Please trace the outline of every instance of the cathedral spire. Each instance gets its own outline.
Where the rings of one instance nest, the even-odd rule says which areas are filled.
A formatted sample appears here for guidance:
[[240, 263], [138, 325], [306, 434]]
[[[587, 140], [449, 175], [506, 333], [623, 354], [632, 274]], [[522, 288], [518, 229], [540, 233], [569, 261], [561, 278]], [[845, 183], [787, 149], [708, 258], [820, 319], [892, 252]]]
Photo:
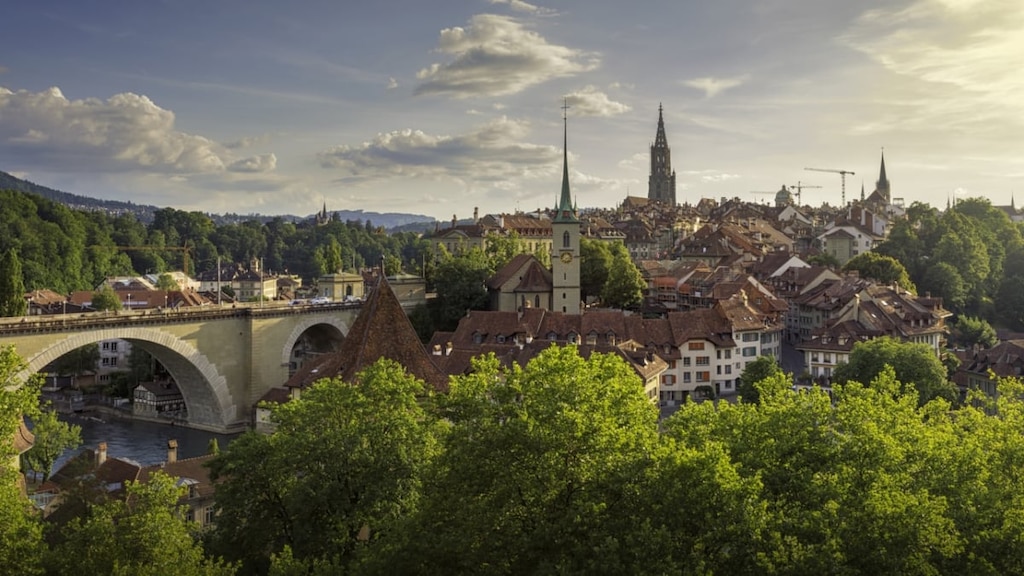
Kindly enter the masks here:
[[661, 202], [674, 207], [676, 203], [676, 195], [675, 174], [671, 166], [671, 153], [665, 132], [663, 113], [663, 107], [659, 102], [659, 114], [655, 141], [650, 148], [650, 167], [648, 197], [649, 200]]
[[876, 190], [884, 199], [887, 205], [891, 203], [890, 183], [887, 177], [884, 156], [884, 148], [882, 148], [879, 178], [876, 184]]

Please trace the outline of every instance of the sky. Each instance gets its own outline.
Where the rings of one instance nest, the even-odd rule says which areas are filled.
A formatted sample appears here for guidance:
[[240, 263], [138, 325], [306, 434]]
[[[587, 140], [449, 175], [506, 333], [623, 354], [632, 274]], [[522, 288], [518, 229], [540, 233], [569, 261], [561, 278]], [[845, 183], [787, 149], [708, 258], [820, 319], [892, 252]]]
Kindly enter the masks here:
[[518, 0], [294, 0], [173, 0], [38, 1], [9, 3], [0, 22], [0, 169], [40, 184], [82, 195], [215, 213], [308, 215], [319, 209], [417, 213], [445, 220], [480, 213], [510, 213], [554, 206], [562, 184], [563, 101], [566, 105], [571, 189], [580, 207], [613, 207], [628, 195], [645, 196], [660, 105], [663, 114], [680, 203], [725, 197], [764, 202], [781, 186], [803, 185], [804, 204], [842, 203], [841, 174], [804, 170], [809, 167], [853, 172], [845, 177], [847, 200], [874, 189], [883, 148], [893, 197], [945, 207], [947, 199], [985, 196], [995, 205], [1024, 204], [1024, 7], [1020, 0], [638, 0], [552, 0], [539, 4]]

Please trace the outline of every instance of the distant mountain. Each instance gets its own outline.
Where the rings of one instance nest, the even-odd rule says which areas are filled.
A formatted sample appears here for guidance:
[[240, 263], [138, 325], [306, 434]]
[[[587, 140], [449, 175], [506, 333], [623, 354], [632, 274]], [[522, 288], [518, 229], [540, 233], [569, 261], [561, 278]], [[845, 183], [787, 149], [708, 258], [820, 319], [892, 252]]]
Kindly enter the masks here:
[[[42, 186], [16, 177], [0, 170], [0, 190], [14, 190], [41, 196], [74, 209], [97, 211], [103, 211], [113, 214], [132, 213], [143, 223], [151, 223], [155, 213], [160, 207], [113, 200], [102, 200], [69, 193]], [[335, 218], [342, 221], [354, 220], [365, 221], [369, 220], [375, 226], [381, 226], [390, 231], [395, 228], [415, 230], [423, 230], [432, 229], [435, 219], [429, 216], [413, 214], [365, 212], [361, 210], [343, 210], [333, 212]], [[272, 216], [256, 214], [232, 214], [208, 214], [215, 224], [219, 225], [256, 220], [264, 223], [279, 217], [288, 221], [297, 222], [311, 220], [314, 216], [301, 217], [292, 215], [284, 215]]]
[[113, 214], [132, 213], [142, 222], [151, 222], [158, 207], [136, 204], [129, 202], [103, 200], [67, 193], [36, 184], [32, 182], [18, 178], [0, 170], [0, 189], [21, 191], [20, 192], [35, 194], [74, 209], [85, 210], [102, 210]]

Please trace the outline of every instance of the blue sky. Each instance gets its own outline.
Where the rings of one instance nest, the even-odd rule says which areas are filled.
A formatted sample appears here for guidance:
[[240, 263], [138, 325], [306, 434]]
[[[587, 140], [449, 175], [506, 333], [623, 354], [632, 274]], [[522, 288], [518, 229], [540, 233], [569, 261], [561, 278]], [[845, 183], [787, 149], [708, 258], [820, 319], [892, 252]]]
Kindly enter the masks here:
[[996, 204], [1024, 203], [1024, 34], [1024, 4], [1018, 0], [905, 0], [874, 2], [831, 0], [657, 0], [622, 2], [572, 0], [532, 4], [520, 0], [238, 1], [55, 2], [40, 0], [6, 6], [0, 29], [0, 169], [48, 186], [84, 195], [220, 213], [310, 214], [320, 207], [420, 213], [441, 218], [552, 206], [560, 189], [563, 97], [569, 101], [570, 180], [580, 206], [613, 206], [627, 195], [645, 196], [659, 103], [663, 106], [680, 202], [735, 196], [761, 202], [784, 183], [822, 186], [803, 191], [806, 203], [840, 202], [840, 175], [803, 170], [808, 166], [855, 171], [846, 181], [848, 199], [873, 190], [883, 146], [893, 196], [943, 207], [950, 196], [986, 196]]

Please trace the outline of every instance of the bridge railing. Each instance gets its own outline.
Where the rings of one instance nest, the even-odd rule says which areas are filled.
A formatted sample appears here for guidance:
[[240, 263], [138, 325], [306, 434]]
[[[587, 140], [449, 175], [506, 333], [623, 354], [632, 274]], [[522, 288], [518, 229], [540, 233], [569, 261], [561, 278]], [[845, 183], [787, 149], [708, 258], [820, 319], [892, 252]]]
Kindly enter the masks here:
[[55, 314], [0, 318], [0, 339], [5, 335], [45, 332], [60, 332], [102, 328], [156, 324], [182, 323], [238, 317], [257, 317], [304, 314], [334, 310], [359, 308], [363, 303], [357, 302], [334, 302], [327, 304], [314, 304], [291, 305], [285, 302], [266, 303], [262, 306], [256, 303], [133, 310], [106, 311], [69, 314]]

